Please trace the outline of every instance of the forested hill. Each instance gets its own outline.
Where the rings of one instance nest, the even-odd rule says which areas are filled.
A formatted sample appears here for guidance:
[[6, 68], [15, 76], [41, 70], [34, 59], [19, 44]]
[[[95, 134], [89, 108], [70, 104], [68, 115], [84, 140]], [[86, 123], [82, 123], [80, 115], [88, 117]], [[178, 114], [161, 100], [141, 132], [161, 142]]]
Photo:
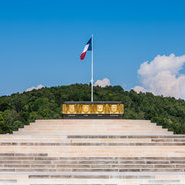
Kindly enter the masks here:
[[[61, 104], [65, 101], [90, 101], [90, 86], [86, 84], [74, 84], [76, 85], [63, 86], [47, 88], [43, 88], [38, 90], [33, 90], [29, 92], [17, 93], [10, 96], [4, 96], [0, 97], [0, 133], [12, 133], [12, 131], [24, 126], [24, 125], [34, 121], [36, 119], [61, 119]], [[125, 111], [124, 118], [129, 119], [147, 119], [156, 122], [166, 128], [173, 131], [177, 134], [185, 134], [185, 100], [177, 100], [174, 98], [167, 98], [160, 96], [155, 96], [150, 93], [140, 93], [138, 94], [132, 90], [130, 91], [125, 91], [119, 86], [110, 86], [105, 88], [97, 87], [94, 88], [94, 101], [122, 101], [125, 106]]]

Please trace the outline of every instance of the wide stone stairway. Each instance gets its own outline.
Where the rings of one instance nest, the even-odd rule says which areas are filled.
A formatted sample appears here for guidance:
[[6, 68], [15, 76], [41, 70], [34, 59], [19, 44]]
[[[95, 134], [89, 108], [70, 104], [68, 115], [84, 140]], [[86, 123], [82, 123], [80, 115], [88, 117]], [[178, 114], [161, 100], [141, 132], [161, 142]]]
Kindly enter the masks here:
[[12, 134], [0, 135], [0, 185], [93, 185], [153, 185], [158, 184], [163, 185], [185, 185], [185, 135], [175, 135], [167, 130], [147, 120], [38, 120], [22, 128]]

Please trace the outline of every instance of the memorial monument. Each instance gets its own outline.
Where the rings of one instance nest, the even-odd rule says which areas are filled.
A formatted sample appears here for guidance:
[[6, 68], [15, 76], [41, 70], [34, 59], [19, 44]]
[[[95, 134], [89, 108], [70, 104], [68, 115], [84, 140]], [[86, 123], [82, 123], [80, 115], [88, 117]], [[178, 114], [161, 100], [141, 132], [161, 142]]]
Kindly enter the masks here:
[[84, 101], [78, 102], [74, 102], [68, 101], [70, 102], [64, 102], [64, 104], [62, 106], [62, 110], [63, 118], [66, 119], [66, 118], [69, 119], [80, 119], [78, 118], [85, 119], [119, 119], [123, 118], [124, 109], [124, 105], [120, 102], [118, 101], [114, 101], [108, 102], [110, 101], [100, 101], [90, 102]]
[[64, 119], [102, 119], [119, 119], [123, 118], [124, 109], [124, 105], [119, 101], [93, 101], [93, 34], [92, 36], [87, 43], [80, 57], [81, 60], [85, 60], [84, 59], [86, 55], [87, 51], [91, 51], [91, 101], [87, 101], [75, 102], [72, 101], [66, 102], [62, 105], [62, 114]]
[[[93, 83], [91, 83], [91, 101], [82, 101], [76, 102], [72, 101], [63, 103], [62, 108], [63, 119], [45, 120], [37, 120], [14, 132], [13, 134], [0, 135], [0, 184], [5, 185], [158, 185], [185, 185], [185, 135], [176, 135], [149, 120], [136, 120], [122, 119], [124, 111], [124, 105], [118, 101], [93, 101]], [[81, 58], [85, 57], [84, 53]], [[89, 45], [85, 51], [89, 49]]]

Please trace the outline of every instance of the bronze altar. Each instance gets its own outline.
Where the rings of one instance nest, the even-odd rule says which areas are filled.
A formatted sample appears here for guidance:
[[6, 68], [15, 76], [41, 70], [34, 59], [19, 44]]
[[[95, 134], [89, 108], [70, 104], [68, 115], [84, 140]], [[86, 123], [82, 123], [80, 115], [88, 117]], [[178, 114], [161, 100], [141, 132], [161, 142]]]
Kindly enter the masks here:
[[124, 106], [121, 102], [115, 101], [107, 102], [109, 101], [102, 101], [88, 102], [85, 101], [81, 102], [64, 102], [64, 104], [62, 104], [62, 114], [64, 119], [79, 119], [83, 118], [88, 119], [88, 118], [93, 119], [99, 119], [101, 118], [106, 119], [104, 118], [111, 119], [120, 119], [123, 117], [124, 111]]

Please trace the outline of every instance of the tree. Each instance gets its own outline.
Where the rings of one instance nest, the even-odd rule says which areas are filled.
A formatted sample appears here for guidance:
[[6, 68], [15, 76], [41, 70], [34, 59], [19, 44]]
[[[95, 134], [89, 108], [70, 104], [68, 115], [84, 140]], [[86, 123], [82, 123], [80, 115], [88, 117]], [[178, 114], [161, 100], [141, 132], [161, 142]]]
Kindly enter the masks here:
[[[62, 86], [47, 88], [43, 88], [38, 90], [34, 90], [29, 92], [17, 93], [13, 94], [10, 96], [4, 96], [0, 97], [0, 133], [10, 133], [14, 130], [18, 129], [24, 125], [34, 121], [37, 119], [54, 119], [61, 118], [61, 104], [65, 101], [90, 101], [91, 87], [87, 84], [74, 84], [67, 86]], [[177, 100], [173, 98], [159, 96], [155, 96], [151, 93], [139, 93], [139, 94], [132, 90], [130, 91], [124, 91], [121, 86], [108, 86], [104, 88], [100, 87], [94, 87], [94, 101], [123, 101], [125, 110], [124, 118], [133, 119], [150, 119], [160, 125], [173, 131], [178, 134], [185, 134], [185, 101], [181, 99]]]
[[3, 125], [5, 122], [3, 118], [2, 114], [0, 114], [0, 125]]

